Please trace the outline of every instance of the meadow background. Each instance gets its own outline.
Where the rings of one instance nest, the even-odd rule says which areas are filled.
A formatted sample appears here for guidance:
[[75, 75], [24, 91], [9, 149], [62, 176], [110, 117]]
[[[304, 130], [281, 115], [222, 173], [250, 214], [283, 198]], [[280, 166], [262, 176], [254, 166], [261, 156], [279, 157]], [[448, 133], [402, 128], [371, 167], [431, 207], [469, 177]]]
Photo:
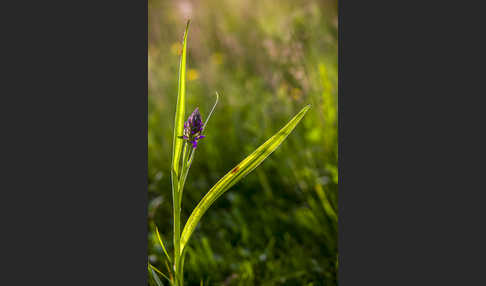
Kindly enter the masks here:
[[290, 136], [262, 165], [222, 196], [206, 213], [190, 241], [185, 266], [186, 285], [199, 285], [201, 280], [207, 285], [337, 285], [338, 256], [337, 233], [338, 209], [337, 74], [337, 1], [295, 0], [265, 1], [248, 0], [206, 1], [149, 0], [149, 45], [148, 68], [149, 100], [148, 169], [149, 224], [148, 251], [150, 263], [165, 271], [164, 257], [153, 232], [154, 225], [158, 226], [172, 254], [172, 210], [170, 172], [172, 136], [177, 92], [179, 57], [186, 20], [191, 19], [188, 39], [187, 116], [197, 106], [205, 120], [215, 99], [215, 90], [221, 94], [220, 101], [206, 129], [206, 138], [201, 140], [186, 183], [182, 208], [182, 224], [186, 221], [192, 210], [214, 183], [256, 148], [276, 132], [306, 104], [313, 104], [312, 108]]

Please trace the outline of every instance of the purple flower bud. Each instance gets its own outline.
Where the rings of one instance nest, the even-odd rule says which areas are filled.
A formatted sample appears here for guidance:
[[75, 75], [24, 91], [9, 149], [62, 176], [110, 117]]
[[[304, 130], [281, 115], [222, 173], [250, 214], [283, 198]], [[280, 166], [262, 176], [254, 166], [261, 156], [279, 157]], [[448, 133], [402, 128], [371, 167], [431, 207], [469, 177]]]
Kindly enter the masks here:
[[203, 124], [200, 112], [199, 111], [197, 107], [191, 114], [188, 119], [188, 123], [192, 134], [200, 133], [202, 130]]
[[197, 148], [197, 141], [200, 139], [204, 138], [204, 136], [200, 135], [203, 129], [203, 124], [200, 112], [199, 111], [197, 107], [191, 114], [188, 118], [188, 119], [184, 124], [184, 129], [182, 139], [187, 140], [191, 143], [192, 143], [193, 148]]

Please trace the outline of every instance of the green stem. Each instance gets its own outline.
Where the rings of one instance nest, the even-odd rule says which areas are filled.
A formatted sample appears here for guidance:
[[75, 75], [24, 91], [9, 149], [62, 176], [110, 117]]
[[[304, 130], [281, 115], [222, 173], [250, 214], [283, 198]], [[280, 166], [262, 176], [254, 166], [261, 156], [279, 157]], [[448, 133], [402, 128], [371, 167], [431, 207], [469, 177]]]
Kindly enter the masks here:
[[179, 181], [180, 187], [179, 185], [180, 194], [180, 198], [182, 198], [183, 190], [184, 192], [185, 181], [186, 181], [190, 166], [191, 166], [194, 150], [190, 145], [191, 144], [186, 144], [188, 149], [184, 149], [184, 157], [183, 155], [184, 161], [184, 165], [181, 173], [181, 177]]
[[174, 213], [174, 263], [173, 268], [174, 266], [175, 285], [178, 285], [177, 279], [178, 267], [180, 256], [179, 254], [180, 252], [180, 205], [179, 200], [180, 202], [179, 193], [177, 189], [174, 193], [173, 205]]
[[[180, 210], [178, 207], [179, 203], [178, 186], [179, 184], [178, 175], [173, 168], [171, 173], [172, 181], [172, 187], [173, 209], [173, 215], [174, 223], [173, 221], [174, 233], [173, 237], [174, 239], [174, 265], [171, 266], [175, 274], [175, 268], [177, 256], [178, 250], [180, 247]], [[177, 285], [175, 279], [174, 280], [172, 285]]]
[[182, 271], [181, 258], [180, 237], [181, 233], [180, 227], [181, 219], [181, 210], [182, 196], [186, 178], [188, 173], [189, 167], [188, 161], [189, 153], [191, 153], [190, 146], [187, 142], [184, 142], [183, 149], [182, 164], [181, 173], [177, 181], [176, 187], [177, 188], [173, 195], [174, 195], [173, 205], [174, 209], [174, 274], [175, 286], [182, 286], [182, 281], [183, 275]]

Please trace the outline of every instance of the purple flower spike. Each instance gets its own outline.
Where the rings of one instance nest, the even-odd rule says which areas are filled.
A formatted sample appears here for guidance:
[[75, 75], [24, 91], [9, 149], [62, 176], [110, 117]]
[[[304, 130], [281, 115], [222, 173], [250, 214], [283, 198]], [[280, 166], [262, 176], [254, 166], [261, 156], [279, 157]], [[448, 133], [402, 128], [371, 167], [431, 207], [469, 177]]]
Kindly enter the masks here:
[[201, 135], [201, 133], [203, 129], [203, 124], [201, 115], [197, 107], [191, 114], [188, 118], [188, 119], [184, 124], [184, 129], [183, 134], [182, 139], [187, 140], [191, 143], [192, 143], [193, 148], [197, 148], [197, 141], [205, 137], [205, 136]]
[[190, 128], [192, 134], [200, 133], [202, 130], [203, 124], [200, 112], [199, 111], [197, 107], [191, 114], [188, 119], [188, 124]]

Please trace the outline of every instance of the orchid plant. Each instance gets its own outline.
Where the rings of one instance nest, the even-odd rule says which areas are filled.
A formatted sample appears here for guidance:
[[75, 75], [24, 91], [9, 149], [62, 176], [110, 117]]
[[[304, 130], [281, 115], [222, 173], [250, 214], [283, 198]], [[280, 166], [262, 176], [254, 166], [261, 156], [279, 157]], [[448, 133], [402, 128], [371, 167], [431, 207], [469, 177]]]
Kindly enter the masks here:
[[206, 137], [203, 134], [206, 129], [209, 120], [219, 100], [219, 94], [216, 92], [216, 101], [204, 123], [198, 107], [196, 108], [184, 122], [185, 112], [186, 94], [185, 90], [187, 37], [190, 20], [188, 20], [185, 31], [182, 46], [183, 46], [180, 61], [178, 92], [173, 139], [172, 161], [171, 174], [173, 205], [173, 234], [174, 252], [171, 257], [167, 251], [157, 227], [155, 228], [155, 232], [166, 258], [167, 274], [148, 263], [148, 270], [157, 286], [163, 285], [161, 277], [165, 279], [173, 286], [182, 286], [184, 282], [183, 272], [186, 246], [199, 221], [211, 205], [223, 194], [262, 163], [273, 151], [277, 149], [280, 145], [294, 129], [310, 108], [310, 104], [306, 106], [276, 133], [225, 175], [208, 191], [195, 208], [185, 224], [181, 234], [181, 210], [182, 196], [185, 182], [200, 140]]

